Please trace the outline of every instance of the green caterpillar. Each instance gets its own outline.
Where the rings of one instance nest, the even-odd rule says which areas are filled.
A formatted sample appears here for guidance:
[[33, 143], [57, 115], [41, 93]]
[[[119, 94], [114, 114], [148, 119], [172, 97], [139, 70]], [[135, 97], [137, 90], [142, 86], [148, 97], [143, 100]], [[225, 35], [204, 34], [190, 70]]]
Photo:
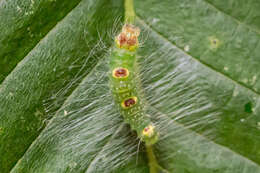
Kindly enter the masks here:
[[109, 62], [110, 70], [109, 74], [110, 78], [110, 87], [112, 91], [114, 99], [116, 103], [119, 107], [120, 112], [126, 122], [130, 124], [131, 128], [137, 132], [139, 138], [147, 145], [151, 145], [157, 142], [158, 138], [158, 133], [155, 128], [150, 119], [146, 114], [144, 104], [144, 100], [142, 100], [140, 82], [139, 82], [137, 65], [136, 58], [136, 50], [139, 46], [138, 37], [140, 33], [140, 29], [131, 24], [125, 24], [122, 29], [121, 33], [115, 38], [115, 46], [112, 51]]

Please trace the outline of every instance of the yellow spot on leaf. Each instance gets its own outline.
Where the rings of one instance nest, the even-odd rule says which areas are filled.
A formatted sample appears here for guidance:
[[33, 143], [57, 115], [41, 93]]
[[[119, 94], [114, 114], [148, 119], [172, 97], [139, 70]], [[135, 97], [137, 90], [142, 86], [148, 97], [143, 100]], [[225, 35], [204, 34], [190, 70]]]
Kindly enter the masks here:
[[189, 45], [185, 45], [184, 47], [184, 51], [187, 52], [191, 49], [190, 48]]
[[230, 69], [228, 67], [224, 67], [224, 70], [227, 71]]
[[220, 45], [220, 40], [214, 36], [210, 36], [212, 37], [209, 37], [210, 45], [210, 49], [217, 49]]

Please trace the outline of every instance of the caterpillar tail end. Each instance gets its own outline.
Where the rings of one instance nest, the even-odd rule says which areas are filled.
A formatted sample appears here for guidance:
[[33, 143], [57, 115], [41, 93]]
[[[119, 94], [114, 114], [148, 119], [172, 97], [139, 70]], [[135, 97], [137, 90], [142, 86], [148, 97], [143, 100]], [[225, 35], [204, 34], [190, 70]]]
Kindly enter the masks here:
[[141, 137], [142, 141], [144, 141], [146, 145], [147, 145], [149, 146], [154, 144], [158, 141], [159, 135], [155, 128], [155, 126], [150, 124], [151, 125], [149, 125], [143, 129]]

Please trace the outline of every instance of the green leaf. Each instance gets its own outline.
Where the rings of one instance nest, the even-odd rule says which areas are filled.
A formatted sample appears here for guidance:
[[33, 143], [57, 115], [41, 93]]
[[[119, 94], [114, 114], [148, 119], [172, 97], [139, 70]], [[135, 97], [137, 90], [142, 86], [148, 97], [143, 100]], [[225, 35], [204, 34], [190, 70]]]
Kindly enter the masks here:
[[0, 2], [0, 26], [1, 30], [0, 35], [0, 44], [1, 48], [0, 55], [1, 58], [0, 63], [0, 83], [8, 75], [18, 62], [24, 58], [30, 51], [59, 21], [63, 19], [66, 14], [70, 11], [78, 4], [80, 0], [68, 1], [70, 0], [50, 0], [46, 1], [40, 0], [32, 0], [20, 1], [21, 0], [4, 1], [4, 0]]
[[[0, 135], [0, 168], [1, 172], [7, 172], [23, 154], [26, 150], [39, 134], [51, 117], [51, 113], [58, 109], [66, 98], [103, 55], [106, 50], [101, 48], [110, 43], [111, 37], [108, 32], [113, 27], [115, 19], [122, 14], [123, 9], [121, 3], [111, 4], [111, 2], [99, 1], [82, 1], [71, 11], [36, 45], [7, 77], [1, 85], [0, 92], [0, 126], [1, 130]], [[109, 13], [104, 13], [107, 8], [115, 9]], [[42, 103], [47, 99], [47, 107]], [[99, 39], [103, 41], [103, 45], [99, 43]]]
[[[260, 126], [260, 73], [259, 22], [257, 17], [260, 13], [258, 8], [260, 4], [257, 0], [248, 2], [241, 1], [185, 0], [144, 0], [135, 2], [137, 21], [143, 33], [142, 47], [139, 52], [140, 75], [149, 113], [160, 132], [160, 141], [153, 147], [159, 164], [168, 172], [189, 173], [260, 173]], [[13, 56], [17, 57], [14, 64], [19, 63], [0, 85], [0, 172], [36, 173], [91, 172], [149, 173], [148, 163], [144, 147], [119, 114], [112, 100], [108, 82], [108, 67], [107, 54], [115, 32], [120, 26], [115, 24], [123, 13], [123, 0], [83, 0], [74, 8], [70, 5], [53, 12], [62, 11], [65, 16], [56, 26], [48, 20], [49, 29], [42, 31], [36, 26], [35, 33], [47, 33], [32, 40], [35, 43], [26, 43]], [[7, 49], [0, 47], [0, 60], [10, 71], [13, 67], [2, 60]], [[22, 39], [21, 33], [30, 34], [25, 31], [17, 32], [17, 28], [11, 31], [7, 39], [14, 40], [16, 32]], [[15, 10], [16, 6], [12, 2], [2, 0], [0, 3], [10, 3], [10, 9]], [[16, 50], [18, 41], [8, 45], [10, 50]], [[39, 16], [48, 14], [35, 9]], [[5, 12], [13, 18], [18, 18], [15, 14]], [[10, 22], [10, 28], [20, 27]], [[54, 21], [60, 21], [56, 16]], [[239, 2], [244, 5], [236, 6]], [[230, 8], [233, 4], [237, 8]], [[37, 25], [37, 21], [30, 19]]]

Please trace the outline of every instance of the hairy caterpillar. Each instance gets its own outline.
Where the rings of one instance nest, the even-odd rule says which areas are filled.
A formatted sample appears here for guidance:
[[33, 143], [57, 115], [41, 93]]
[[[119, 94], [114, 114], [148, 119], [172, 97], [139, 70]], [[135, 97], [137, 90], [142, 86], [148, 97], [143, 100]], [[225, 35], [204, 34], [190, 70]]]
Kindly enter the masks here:
[[110, 72], [109, 71], [110, 81], [110, 87], [112, 91], [114, 99], [119, 108], [121, 114], [126, 122], [130, 124], [131, 128], [137, 132], [139, 138], [144, 141], [146, 145], [151, 145], [157, 142], [158, 138], [158, 134], [155, 128], [150, 119], [146, 114], [144, 104], [144, 100], [142, 100], [140, 82], [139, 82], [137, 65], [136, 58], [136, 51], [138, 47], [138, 37], [140, 33], [140, 29], [132, 24], [125, 24], [122, 29], [121, 33], [115, 38], [115, 46], [112, 51], [109, 62]]

